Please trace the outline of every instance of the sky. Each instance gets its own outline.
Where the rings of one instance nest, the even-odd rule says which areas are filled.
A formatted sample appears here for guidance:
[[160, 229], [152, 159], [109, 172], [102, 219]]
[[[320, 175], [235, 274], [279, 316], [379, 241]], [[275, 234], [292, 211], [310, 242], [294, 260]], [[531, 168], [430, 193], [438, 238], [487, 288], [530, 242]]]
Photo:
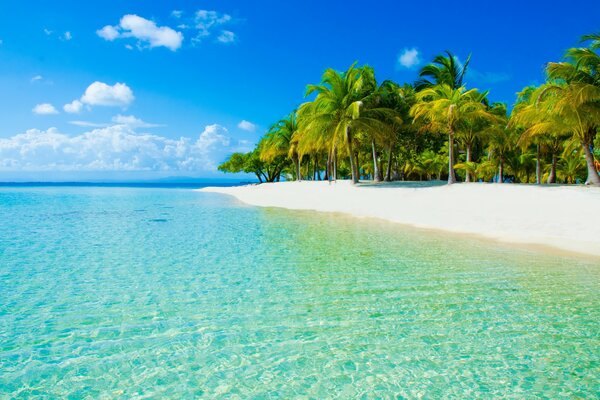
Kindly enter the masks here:
[[561, 60], [565, 50], [578, 44], [581, 35], [600, 31], [600, 1], [576, 1], [556, 7], [550, 1], [458, 2], [424, 2], [383, 1], [362, 2], [342, 1], [155, 1], [1, 1], [0, 6], [0, 180], [135, 180], [177, 176], [225, 178], [215, 167], [234, 151], [250, 151], [269, 126], [303, 103], [306, 84], [319, 82], [321, 74], [328, 66], [342, 71], [355, 61], [373, 66], [378, 80], [392, 79], [400, 83], [415, 81], [420, 67], [445, 50], [450, 50], [462, 60], [472, 54], [467, 86], [490, 91], [490, 100], [513, 104], [517, 92], [527, 85], [543, 83], [545, 62]]

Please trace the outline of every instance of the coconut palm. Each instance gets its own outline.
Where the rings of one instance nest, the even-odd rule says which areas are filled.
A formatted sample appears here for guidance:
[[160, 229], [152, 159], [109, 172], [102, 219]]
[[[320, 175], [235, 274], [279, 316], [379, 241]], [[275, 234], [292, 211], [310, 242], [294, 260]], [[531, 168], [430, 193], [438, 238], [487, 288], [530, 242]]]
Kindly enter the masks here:
[[559, 177], [567, 183], [570, 184], [576, 183], [578, 177], [582, 176], [585, 172], [585, 160], [581, 156], [580, 151], [575, 151], [563, 155], [558, 163], [558, 173]]
[[453, 89], [457, 89], [463, 86], [464, 77], [465, 77], [471, 56], [469, 55], [465, 63], [461, 65], [456, 56], [449, 51], [445, 50], [445, 55], [441, 54], [436, 56], [431, 64], [424, 66], [419, 73], [420, 79], [415, 83], [415, 87], [418, 91], [438, 85], [443, 84], [450, 86]]
[[496, 119], [486, 109], [485, 105], [481, 101], [481, 96], [476, 89], [467, 90], [463, 87], [454, 90], [450, 85], [443, 84], [424, 89], [416, 95], [418, 101], [411, 109], [410, 114], [414, 117], [414, 121], [423, 124], [422, 130], [433, 132], [445, 132], [448, 136], [448, 184], [456, 183], [456, 177], [454, 171], [454, 141], [456, 133], [460, 125], [468, 120], [481, 119], [490, 121]]
[[[556, 113], [552, 112], [551, 104], [545, 104], [539, 100], [539, 95], [544, 89], [530, 86], [518, 93], [518, 98], [511, 116], [509, 125], [513, 128], [521, 131], [517, 144], [524, 150], [532, 144], [536, 145], [536, 183], [541, 184], [541, 153], [545, 152], [551, 155], [550, 171], [548, 176], [547, 183], [556, 183], [556, 169], [558, 157], [567, 138], [572, 135], [572, 127], [568, 124]], [[545, 98], [548, 103], [555, 99]]]
[[356, 62], [343, 73], [328, 68], [322, 76], [321, 84], [315, 85], [309, 85], [306, 92], [307, 96], [313, 93], [317, 94], [303, 123], [302, 130], [306, 132], [306, 136], [314, 137], [315, 134], [322, 134], [330, 139], [331, 146], [341, 143], [345, 144], [347, 154], [351, 170], [352, 183], [356, 184], [359, 180], [359, 172], [355, 157], [355, 135], [359, 132], [374, 133], [385, 126], [380, 117], [387, 110], [375, 107], [369, 108], [364, 105], [371, 105], [369, 96], [373, 94], [377, 87], [373, 70], [369, 66], [356, 67]]
[[295, 167], [296, 180], [301, 180], [300, 167], [300, 161], [297, 149], [297, 144], [293, 138], [298, 129], [296, 118], [296, 111], [292, 111], [287, 117], [280, 120], [272, 126], [266, 134], [261, 142], [260, 151], [260, 156], [261, 160], [268, 163], [273, 161], [276, 157], [285, 156], [291, 158]]
[[595, 169], [593, 151], [594, 142], [600, 122], [600, 57], [597, 53], [598, 45], [598, 35], [588, 35], [583, 40], [593, 40], [589, 48], [573, 48], [568, 50], [564, 62], [548, 63], [547, 70], [549, 82], [543, 87], [538, 96], [538, 100], [546, 105], [548, 111], [555, 114], [571, 127], [571, 137], [580, 143], [586, 160], [587, 172], [586, 184], [600, 185], [600, 177]]
[[508, 119], [506, 115], [506, 105], [500, 103], [496, 103], [491, 108], [490, 112], [497, 117], [496, 121], [487, 131], [488, 152], [490, 159], [496, 163], [498, 170], [498, 183], [504, 183], [505, 164], [515, 147], [516, 140], [515, 131], [508, 126]]

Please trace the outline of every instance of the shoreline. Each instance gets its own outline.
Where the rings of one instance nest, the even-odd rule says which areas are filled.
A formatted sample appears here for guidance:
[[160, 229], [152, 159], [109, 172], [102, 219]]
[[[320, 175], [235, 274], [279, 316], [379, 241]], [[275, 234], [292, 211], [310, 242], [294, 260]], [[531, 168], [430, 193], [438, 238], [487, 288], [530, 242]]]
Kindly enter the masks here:
[[547, 186], [477, 183], [447, 185], [440, 183], [410, 182], [398, 182], [374, 184], [367, 182], [354, 187], [347, 181], [303, 181], [258, 184], [232, 187], [205, 187], [197, 191], [230, 195], [242, 202], [254, 206], [341, 213], [357, 217], [369, 217], [421, 228], [464, 234], [472, 234], [503, 242], [547, 247], [570, 252], [600, 257], [600, 188], [577, 186]]

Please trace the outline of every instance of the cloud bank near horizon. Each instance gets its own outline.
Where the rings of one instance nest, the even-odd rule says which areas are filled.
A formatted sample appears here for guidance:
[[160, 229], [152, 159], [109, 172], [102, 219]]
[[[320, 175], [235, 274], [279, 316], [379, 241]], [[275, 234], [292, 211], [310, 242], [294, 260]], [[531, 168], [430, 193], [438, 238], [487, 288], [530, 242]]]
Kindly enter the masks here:
[[61, 133], [56, 127], [45, 130], [31, 129], [8, 138], [0, 138], [0, 172], [19, 171], [141, 171], [182, 172], [214, 172], [219, 161], [227, 154], [235, 150], [235, 146], [231, 146], [232, 141], [226, 128], [217, 124], [207, 125], [195, 140], [187, 137], [172, 139], [163, 136], [146, 133], [137, 133], [131, 125], [120, 124], [91, 130], [76, 136], [71, 136]]

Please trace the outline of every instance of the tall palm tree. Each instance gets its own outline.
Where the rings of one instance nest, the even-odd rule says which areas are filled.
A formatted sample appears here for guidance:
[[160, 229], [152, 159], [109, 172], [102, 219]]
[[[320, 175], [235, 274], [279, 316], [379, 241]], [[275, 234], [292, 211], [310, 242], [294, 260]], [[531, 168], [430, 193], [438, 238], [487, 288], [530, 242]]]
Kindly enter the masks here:
[[358, 166], [355, 159], [354, 143], [356, 133], [360, 131], [371, 133], [383, 129], [385, 125], [378, 114], [384, 114], [386, 110], [375, 107], [367, 108], [365, 103], [370, 103], [368, 98], [377, 88], [373, 70], [369, 66], [357, 67], [355, 62], [344, 72], [339, 72], [328, 68], [323, 75], [320, 84], [308, 86], [306, 95], [317, 94], [311, 106], [311, 110], [304, 123], [302, 129], [311, 132], [313, 139], [316, 132], [321, 133], [330, 138], [330, 142], [333, 147], [338, 143], [344, 143], [351, 169], [352, 183], [356, 184], [359, 180]]
[[538, 99], [546, 104], [549, 112], [557, 114], [564, 122], [572, 127], [572, 138], [580, 143], [584, 153], [587, 167], [587, 175], [586, 184], [600, 185], [600, 177], [595, 169], [593, 151], [594, 142], [600, 122], [600, 56], [596, 51], [600, 45], [600, 35], [587, 35], [583, 39], [593, 41], [588, 48], [572, 48], [567, 51], [565, 62], [549, 63], [547, 67], [547, 72], [549, 81], [538, 95]]
[[297, 181], [301, 180], [299, 155], [297, 149], [297, 144], [293, 139], [298, 129], [298, 125], [296, 121], [296, 111], [293, 111], [286, 117], [280, 120], [272, 126], [266, 134], [261, 142], [260, 151], [260, 157], [263, 162], [271, 162], [277, 157], [282, 155], [291, 158], [295, 167], [295, 173]]
[[516, 140], [515, 135], [515, 131], [508, 126], [508, 118], [506, 114], [506, 105], [501, 103], [495, 103], [491, 108], [490, 112], [497, 117], [496, 121], [487, 131], [488, 152], [491, 159], [496, 162], [498, 169], [498, 183], [504, 183], [505, 164], [515, 147]]
[[531, 144], [535, 144], [536, 148], [536, 183], [541, 185], [541, 154], [543, 150], [550, 154], [552, 158], [547, 183], [556, 183], [556, 173], [557, 159], [562, 147], [563, 142], [572, 130], [571, 126], [567, 124], [559, 115], [549, 110], [550, 107], [541, 105], [539, 99], [540, 88], [530, 86], [518, 93], [518, 98], [511, 114], [509, 125], [513, 128], [521, 131], [517, 144], [523, 149], [528, 148]]
[[418, 91], [438, 85], [443, 84], [450, 86], [453, 89], [457, 89], [463, 86], [463, 82], [467, 71], [471, 56], [469, 55], [465, 63], [461, 65], [456, 56], [446, 49], [445, 54], [437, 55], [431, 64], [424, 66], [419, 73], [420, 79], [415, 83], [415, 87]]
[[454, 139], [459, 126], [467, 120], [472, 120], [478, 118], [491, 121], [495, 118], [486, 110], [486, 106], [482, 103], [480, 93], [475, 89], [467, 90], [463, 87], [455, 89], [446, 84], [440, 84], [423, 90], [417, 94], [417, 102], [411, 109], [410, 113], [415, 122], [423, 123], [423, 129], [432, 132], [445, 132], [448, 136], [448, 185], [457, 182], [454, 170]]

